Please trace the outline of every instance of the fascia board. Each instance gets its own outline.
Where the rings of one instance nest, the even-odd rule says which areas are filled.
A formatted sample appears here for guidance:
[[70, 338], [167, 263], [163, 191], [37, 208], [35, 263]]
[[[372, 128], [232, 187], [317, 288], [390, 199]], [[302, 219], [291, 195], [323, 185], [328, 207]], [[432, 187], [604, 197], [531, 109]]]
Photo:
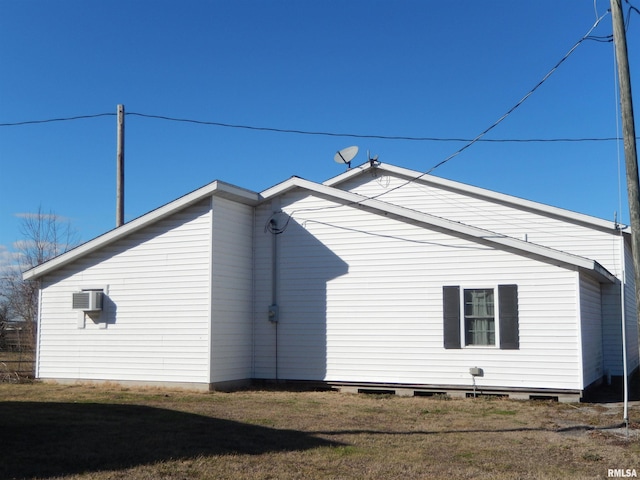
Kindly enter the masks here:
[[[300, 186], [298, 181], [304, 181], [298, 177], [292, 177], [271, 187], [265, 190], [260, 193], [260, 197], [261, 201], [265, 201], [282, 194], [288, 191]], [[315, 184], [314, 182], [309, 182]], [[306, 182], [309, 181], [304, 180]]]
[[298, 178], [293, 178], [287, 189], [298, 187], [312, 191], [320, 195], [337, 199], [353, 206], [393, 216], [404, 221], [424, 225], [441, 230], [472, 238], [483, 243], [496, 244], [507, 250], [514, 251], [543, 258], [548, 262], [557, 265], [568, 266], [596, 274], [610, 282], [615, 282], [615, 277], [603, 267], [593, 260], [560, 251], [487, 230], [482, 229], [410, 209], [334, 188], [329, 186], [312, 182]]
[[[350, 168], [344, 172], [323, 182], [323, 185], [330, 186], [334, 186], [362, 173], [362, 172], [372, 168], [382, 168], [383, 163], [375, 167], [371, 167], [370, 163], [368, 162], [357, 166]], [[420, 173], [416, 172], [416, 176]]]
[[[371, 168], [376, 168], [425, 185], [429, 184], [475, 196], [485, 198], [491, 201], [514, 206], [518, 208], [529, 210], [583, 224], [592, 227], [608, 230], [615, 230], [616, 226], [614, 222], [533, 201], [454, 181], [408, 169], [384, 163], [371, 167], [368, 163], [352, 169], [325, 182], [324, 185], [335, 186]], [[623, 231], [627, 230], [626, 226]]]
[[23, 280], [34, 280], [81, 257], [86, 255], [166, 217], [180, 210], [196, 203], [210, 196], [218, 196], [249, 205], [257, 205], [259, 198], [259, 194], [224, 182], [215, 181], [141, 216], [127, 223], [91, 240], [40, 265], [28, 270], [23, 273]]
[[235, 185], [220, 181], [215, 181], [214, 183], [216, 188], [211, 192], [212, 195], [228, 199], [250, 206], [254, 206], [258, 204], [260, 200], [260, 197], [258, 193]]

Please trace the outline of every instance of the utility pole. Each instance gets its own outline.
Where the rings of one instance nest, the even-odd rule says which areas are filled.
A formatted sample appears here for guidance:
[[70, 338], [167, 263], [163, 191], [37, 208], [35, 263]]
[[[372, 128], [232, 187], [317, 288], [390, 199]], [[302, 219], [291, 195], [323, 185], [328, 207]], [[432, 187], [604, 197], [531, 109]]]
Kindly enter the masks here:
[[[621, 0], [610, 0], [611, 8], [615, 49], [618, 68], [620, 91], [620, 97], [623, 131], [626, 176], [631, 227], [632, 249], [635, 279], [635, 289], [637, 312], [640, 313], [640, 189], [639, 185], [636, 143], [631, 87], [626, 37]], [[625, 402], [624, 419], [628, 427], [627, 394], [627, 376], [625, 330], [625, 325], [622, 325], [624, 374]]]
[[124, 222], [124, 136], [125, 118], [124, 105], [119, 104], [117, 107], [117, 148], [116, 187], [117, 191], [116, 196], [116, 227], [122, 226]]

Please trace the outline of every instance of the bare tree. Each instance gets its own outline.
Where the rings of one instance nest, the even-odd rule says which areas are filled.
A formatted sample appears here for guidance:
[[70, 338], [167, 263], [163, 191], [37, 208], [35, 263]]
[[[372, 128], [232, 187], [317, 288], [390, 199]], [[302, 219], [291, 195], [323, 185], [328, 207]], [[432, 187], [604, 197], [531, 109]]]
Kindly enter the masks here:
[[69, 220], [50, 211], [46, 214], [40, 206], [36, 213], [16, 214], [22, 219], [20, 229], [22, 239], [14, 243], [10, 258], [0, 274], [0, 310], [5, 322], [11, 322], [20, 332], [20, 342], [22, 347], [31, 350], [35, 347], [38, 301], [39, 281], [22, 281], [22, 272], [41, 264], [50, 259], [63, 253], [78, 244], [78, 234], [71, 226]]

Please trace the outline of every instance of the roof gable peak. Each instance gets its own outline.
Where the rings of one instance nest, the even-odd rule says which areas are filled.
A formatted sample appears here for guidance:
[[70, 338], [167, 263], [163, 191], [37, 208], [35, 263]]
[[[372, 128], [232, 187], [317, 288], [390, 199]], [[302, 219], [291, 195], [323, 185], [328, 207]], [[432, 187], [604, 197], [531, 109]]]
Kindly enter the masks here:
[[[375, 169], [403, 179], [408, 183], [416, 182], [456, 192], [461, 194], [478, 198], [494, 203], [498, 203], [516, 208], [535, 212], [542, 215], [558, 218], [573, 223], [581, 224], [593, 228], [610, 231], [615, 230], [620, 227], [611, 221], [534, 201], [512, 195], [506, 194], [417, 171], [385, 163], [379, 163], [372, 165], [367, 162], [329, 179], [322, 184], [324, 185], [339, 188], [344, 183]], [[624, 232], [629, 228], [623, 228]]]

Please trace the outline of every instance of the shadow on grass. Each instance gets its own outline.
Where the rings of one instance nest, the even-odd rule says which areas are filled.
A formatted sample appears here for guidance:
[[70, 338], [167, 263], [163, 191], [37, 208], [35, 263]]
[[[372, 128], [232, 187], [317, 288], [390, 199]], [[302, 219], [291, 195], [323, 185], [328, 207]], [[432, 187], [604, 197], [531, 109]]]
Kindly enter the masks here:
[[202, 455], [246, 454], [253, 455], [271, 452], [304, 450], [324, 446], [337, 446], [342, 444], [321, 439], [299, 431], [275, 429], [164, 409], [132, 405], [22, 402], [0, 402], [0, 478], [27, 478], [57, 476], [93, 471], [116, 470], [172, 459], [192, 458]]

